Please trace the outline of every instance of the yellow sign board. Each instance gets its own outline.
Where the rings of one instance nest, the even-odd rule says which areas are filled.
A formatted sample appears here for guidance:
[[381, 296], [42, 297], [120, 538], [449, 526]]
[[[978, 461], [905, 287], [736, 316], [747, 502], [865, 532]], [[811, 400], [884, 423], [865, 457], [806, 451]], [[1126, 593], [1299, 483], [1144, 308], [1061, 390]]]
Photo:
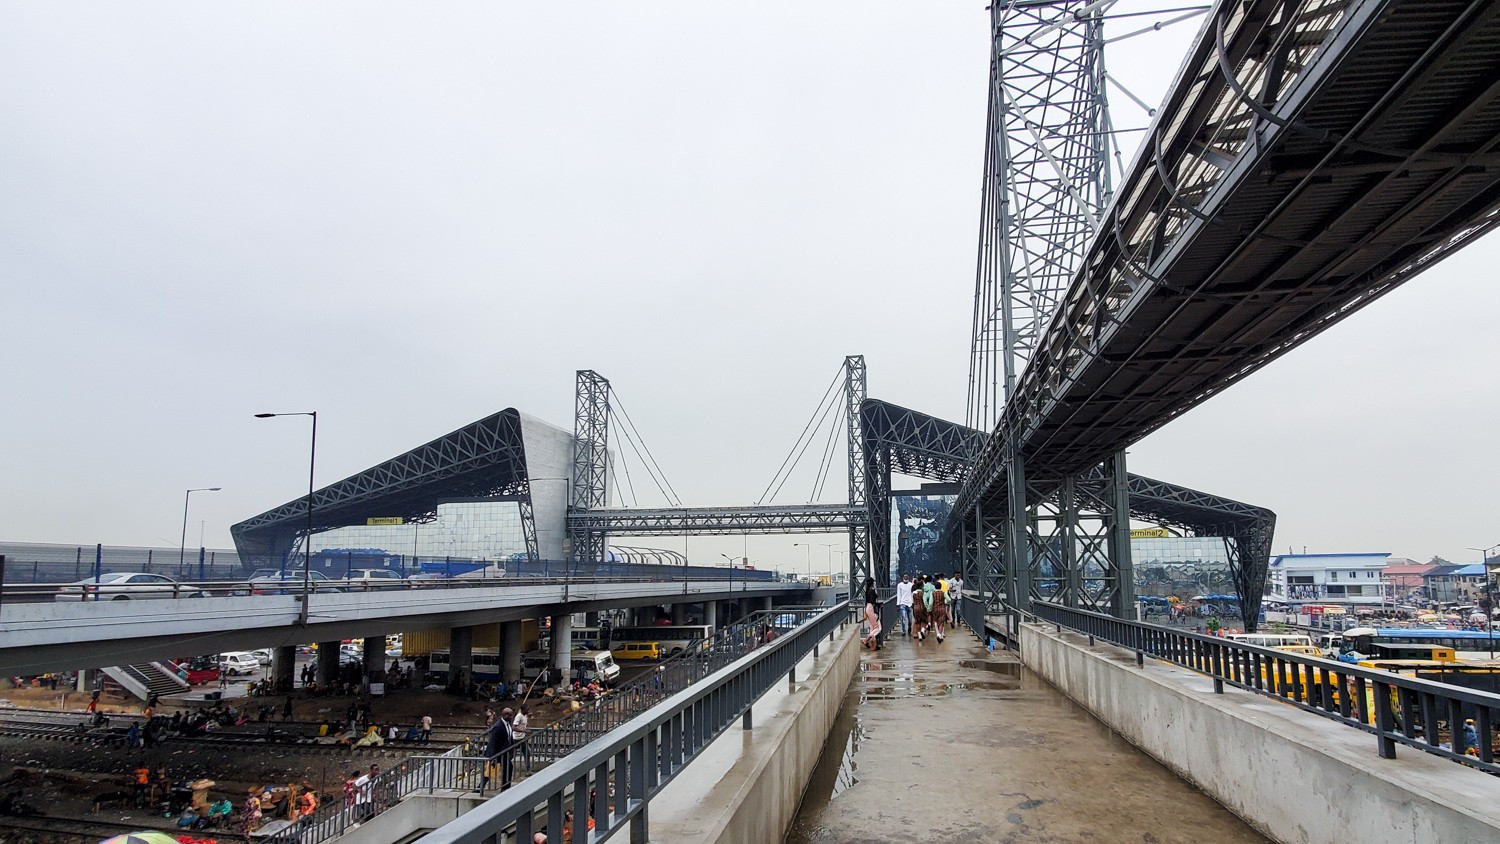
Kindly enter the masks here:
[[1132, 529], [1130, 532], [1130, 538], [1164, 538], [1174, 536], [1167, 528], [1157, 528], [1148, 528]]
[[403, 517], [369, 517], [366, 524], [370, 526], [385, 525], [401, 525], [405, 523]]

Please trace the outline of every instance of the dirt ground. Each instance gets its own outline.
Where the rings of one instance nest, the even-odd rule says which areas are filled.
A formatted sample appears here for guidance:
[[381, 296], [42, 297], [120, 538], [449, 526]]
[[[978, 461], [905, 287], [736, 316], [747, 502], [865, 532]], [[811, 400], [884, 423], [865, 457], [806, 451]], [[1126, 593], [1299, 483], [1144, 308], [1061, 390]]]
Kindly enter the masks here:
[[[143, 761], [154, 770], [164, 764], [172, 782], [205, 778], [216, 781], [210, 799], [228, 798], [237, 804], [249, 788], [305, 781], [325, 795], [338, 793], [351, 770], [367, 770], [373, 761], [386, 771], [414, 752], [410, 748], [334, 750], [283, 745], [222, 747], [170, 740], [159, 746], [131, 751], [119, 746], [101, 747], [70, 741], [0, 736], [0, 801], [13, 794], [51, 817], [95, 819], [138, 824], [142, 828], [169, 828], [172, 821], [129, 808], [129, 800], [108, 801], [99, 815], [91, 815], [96, 797], [130, 792], [130, 771]], [[473, 701], [438, 691], [402, 689], [371, 701], [373, 723], [395, 724], [401, 731], [431, 714], [440, 739], [446, 729], [459, 729], [476, 736], [484, 730], [486, 708], [516, 707], [518, 701]], [[81, 723], [89, 694], [38, 689], [0, 689], [0, 698], [20, 707], [76, 712]], [[353, 697], [310, 697], [294, 695], [292, 720], [301, 724], [342, 720]], [[551, 724], [571, 710], [570, 702], [531, 698], [527, 702], [533, 730]], [[138, 701], [103, 702], [100, 709], [113, 717], [113, 726], [127, 725], [129, 716], [140, 716], [145, 706]], [[278, 722], [285, 697], [230, 697], [225, 700], [253, 714], [261, 704], [275, 704]], [[164, 699], [160, 714], [194, 711], [205, 704], [176, 704]]]

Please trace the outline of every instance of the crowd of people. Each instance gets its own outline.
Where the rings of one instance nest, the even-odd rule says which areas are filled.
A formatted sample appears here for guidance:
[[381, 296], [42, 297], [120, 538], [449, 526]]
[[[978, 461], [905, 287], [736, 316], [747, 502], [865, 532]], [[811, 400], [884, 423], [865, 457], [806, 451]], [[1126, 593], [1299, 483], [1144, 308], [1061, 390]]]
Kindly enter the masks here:
[[[896, 587], [896, 601], [899, 615], [901, 636], [922, 641], [930, 636], [940, 642], [944, 641], [947, 633], [961, 621], [961, 607], [963, 584], [961, 575], [936, 574], [904, 574]], [[867, 586], [867, 603], [873, 587], [873, 577]]]

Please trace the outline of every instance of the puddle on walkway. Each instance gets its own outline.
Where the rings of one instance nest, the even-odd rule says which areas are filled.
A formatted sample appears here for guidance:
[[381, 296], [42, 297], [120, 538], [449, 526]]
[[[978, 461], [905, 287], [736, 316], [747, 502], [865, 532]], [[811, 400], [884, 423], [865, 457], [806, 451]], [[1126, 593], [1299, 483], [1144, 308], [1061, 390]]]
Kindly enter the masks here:
[[[826, 840], [827, 831], [809, 821], [818, 817], [824, 807], [860, 781], [857, 776], [859, 747], [866, 736], [858, 715], [858, 708], [866, 696], [852, 685], [850, 692], [846, 695], [836, 716], [830, 734], [819, 761], [813, 772], [795, 820], [784, 844], [813, 844]], [[832, 751], [839, 747], [844, 748], [840, 754]]]

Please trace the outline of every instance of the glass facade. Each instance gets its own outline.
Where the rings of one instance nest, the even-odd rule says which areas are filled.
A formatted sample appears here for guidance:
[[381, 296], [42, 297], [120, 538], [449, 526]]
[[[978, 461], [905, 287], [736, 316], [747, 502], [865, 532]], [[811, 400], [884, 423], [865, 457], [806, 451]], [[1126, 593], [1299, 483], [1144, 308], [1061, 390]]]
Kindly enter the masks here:
[[316, 534], [313, 540], [313, 551], [353, 549], [376, 551], [410, 561], [414, 556], [423, 560], [442, 560], [448, 558], [479, 560], [504, 560], [526, 551], [518, 501], [482, 499], [439, 503], [435, 521], [417, 524], [352, 526]]
[[1217, 537], [1146, 537], [1131, 540], [1137, 594], [1141, 596], [1190, 598], [1195, 595], [1234, 594], [1224, 539]]

